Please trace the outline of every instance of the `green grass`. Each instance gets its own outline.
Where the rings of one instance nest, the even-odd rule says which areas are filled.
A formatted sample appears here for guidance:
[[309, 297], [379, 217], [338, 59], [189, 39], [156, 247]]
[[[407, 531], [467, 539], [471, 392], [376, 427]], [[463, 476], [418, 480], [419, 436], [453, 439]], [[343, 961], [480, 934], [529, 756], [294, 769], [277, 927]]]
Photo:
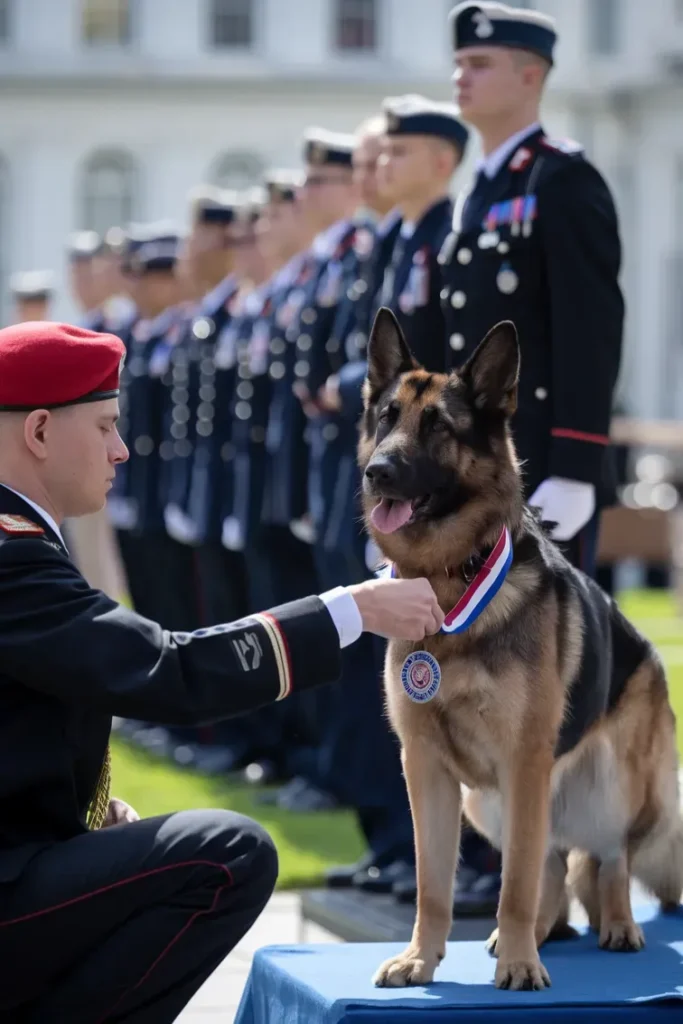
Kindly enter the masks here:
[[[255, 803], [253, 791], [248, 787], [201, 776], [189, 770], [176, 768], [113, 739], [113, 792], [129, 803], [144, 817], [189, 808], [224, 807], [246, 814], [261, 822], [275, 840], [280, 856], [279, 888], [296, 888], [320, 884], [325, 867], [354, 861], [362, 853], [363, 844], [351, 812], [319, 813], [308, 815], [290, 813]], [[620, 600], [623, 610], [657, 646], [666, 664], [672, 703], [678, 719], [678, 745], [683, 760], [683, 617], [676, 618], [676, 611], [672, 597], [663, 591], [625, 593]]]
[[142, 817], [191, 808], [226, 808], [246, 814], [260, 822], [273, 838], [278, 850], [280, 863], [279, 888], [288, 889], [319, 885], [326, 867], [335, 864], [351, 863], [363, 853], [363, 843], [351, 811], [325, 812], [307, 815], [291, 813], [256, 803], [250, 787], [200, 775], [190, 770], [177, 768], [166, 762], [142, 752], [115, 738], [112, 744], [112, 793], [132, 805]]

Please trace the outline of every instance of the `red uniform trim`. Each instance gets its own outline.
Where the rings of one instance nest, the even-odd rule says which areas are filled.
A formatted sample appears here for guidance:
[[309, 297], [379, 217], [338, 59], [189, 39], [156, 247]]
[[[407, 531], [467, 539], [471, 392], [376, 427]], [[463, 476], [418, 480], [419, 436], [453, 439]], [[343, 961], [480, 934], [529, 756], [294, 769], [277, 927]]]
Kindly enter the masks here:
[[602, 445], [608, 445], [610, 442], [609, 436], [596, 434], [565, 428], [553, 428], [550, 435], [557, 438], [564, 438]]
[[102, 1017], [98, 1018], [97, 1024], [102, 1024], [115, 1010], [127, 995], [141, 986], [149, 977], [153, 971], [198, 917], [211, 913], [215, 910], [219, 899], [224, 890], [233, 886], [233, 878], [229, 868], [225, 865], [205, 860], [192, 860], [153, 869], [110, 884], [57, 905], [7, 921], [0, 921], [0, 927], [5, 927], [41, 917], [119, 888], [125, 885], [151, 877], [174, 869], [200, 866], [216, 868], [228, 879], [217, 888], [211, 905], [208, 909], [195, 912], [183, 927], [157, 957], [139, 981], [123, 993], [114, 1005]]
[[261, 613], [264, 618], [268, 619], [277, 632], [280, 639], [283, 654], [286, 660], [287, 671], [285, 691], [280, 699], [282, 699], [290, 694], [292, 690], [292, 663], [291, 654], [285, 633], [277, 620], [269, 612]]

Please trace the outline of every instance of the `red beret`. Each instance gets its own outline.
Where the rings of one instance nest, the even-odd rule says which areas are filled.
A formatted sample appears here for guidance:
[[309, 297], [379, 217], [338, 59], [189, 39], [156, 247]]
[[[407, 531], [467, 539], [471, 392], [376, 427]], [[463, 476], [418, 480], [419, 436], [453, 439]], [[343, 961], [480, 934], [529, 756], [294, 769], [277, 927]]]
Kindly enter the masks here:
[[43, 408], [47, 409], [114, 398], [119, 394], [119, 376], [126, 349], [120, 338], [107, 333], [101, 333], [62, 323], [37, 321], [17, 324], [0, 330], [0, 411], [27, 411]]

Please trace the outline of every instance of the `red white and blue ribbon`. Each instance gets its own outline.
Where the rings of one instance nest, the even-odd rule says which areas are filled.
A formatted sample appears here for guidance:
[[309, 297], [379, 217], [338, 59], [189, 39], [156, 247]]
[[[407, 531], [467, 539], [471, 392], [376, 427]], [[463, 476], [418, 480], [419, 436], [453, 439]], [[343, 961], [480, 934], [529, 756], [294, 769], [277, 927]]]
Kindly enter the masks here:
[[[513, 559], [513, 549], [511, 536], [507, 526], [504, 526], [493, 549], [487, 559], [454, 607], [446, 615], [440, 631], [451, 635], [461, 633], [470, 627], [492, 600], [503, 585]], [[378, 575], [395, 577], [395, 570], [393, 564], [379, 571]]]

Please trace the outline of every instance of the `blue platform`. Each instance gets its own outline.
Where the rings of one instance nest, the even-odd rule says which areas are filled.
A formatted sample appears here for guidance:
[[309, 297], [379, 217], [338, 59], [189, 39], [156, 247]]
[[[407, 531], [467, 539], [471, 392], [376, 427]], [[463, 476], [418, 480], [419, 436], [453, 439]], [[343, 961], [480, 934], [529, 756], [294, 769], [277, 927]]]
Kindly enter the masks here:
[[638, 953], [612, 953], [598, 949], [596, 935], [585, 930], [579, 938], [545, 945], [541, 957], [551, 977], [552, 987], [542, 992], [508, 992], [494, 988], [495, 960], [488, 955], [482, 942], [450, 942], [446, 958], [431, 985], [404, 989], [376, 989], [370, 980], [380, 963], [405, 949], [405, 943], [368, 943], [265, 947], [257, 952], [234, 1024], [434, 1024], [451, 1021], [461, 1024], [526, 1021], [533, 1012], [537, 1020], [563, 1024], [580, 1019], [585, 1022], [627, 1021], [631, 1024], [683, 1022], [683, 906], [675, 914], [663, 916], [653, 906], [634, 907], [634, 914], [645, 934], [646, 948]]

